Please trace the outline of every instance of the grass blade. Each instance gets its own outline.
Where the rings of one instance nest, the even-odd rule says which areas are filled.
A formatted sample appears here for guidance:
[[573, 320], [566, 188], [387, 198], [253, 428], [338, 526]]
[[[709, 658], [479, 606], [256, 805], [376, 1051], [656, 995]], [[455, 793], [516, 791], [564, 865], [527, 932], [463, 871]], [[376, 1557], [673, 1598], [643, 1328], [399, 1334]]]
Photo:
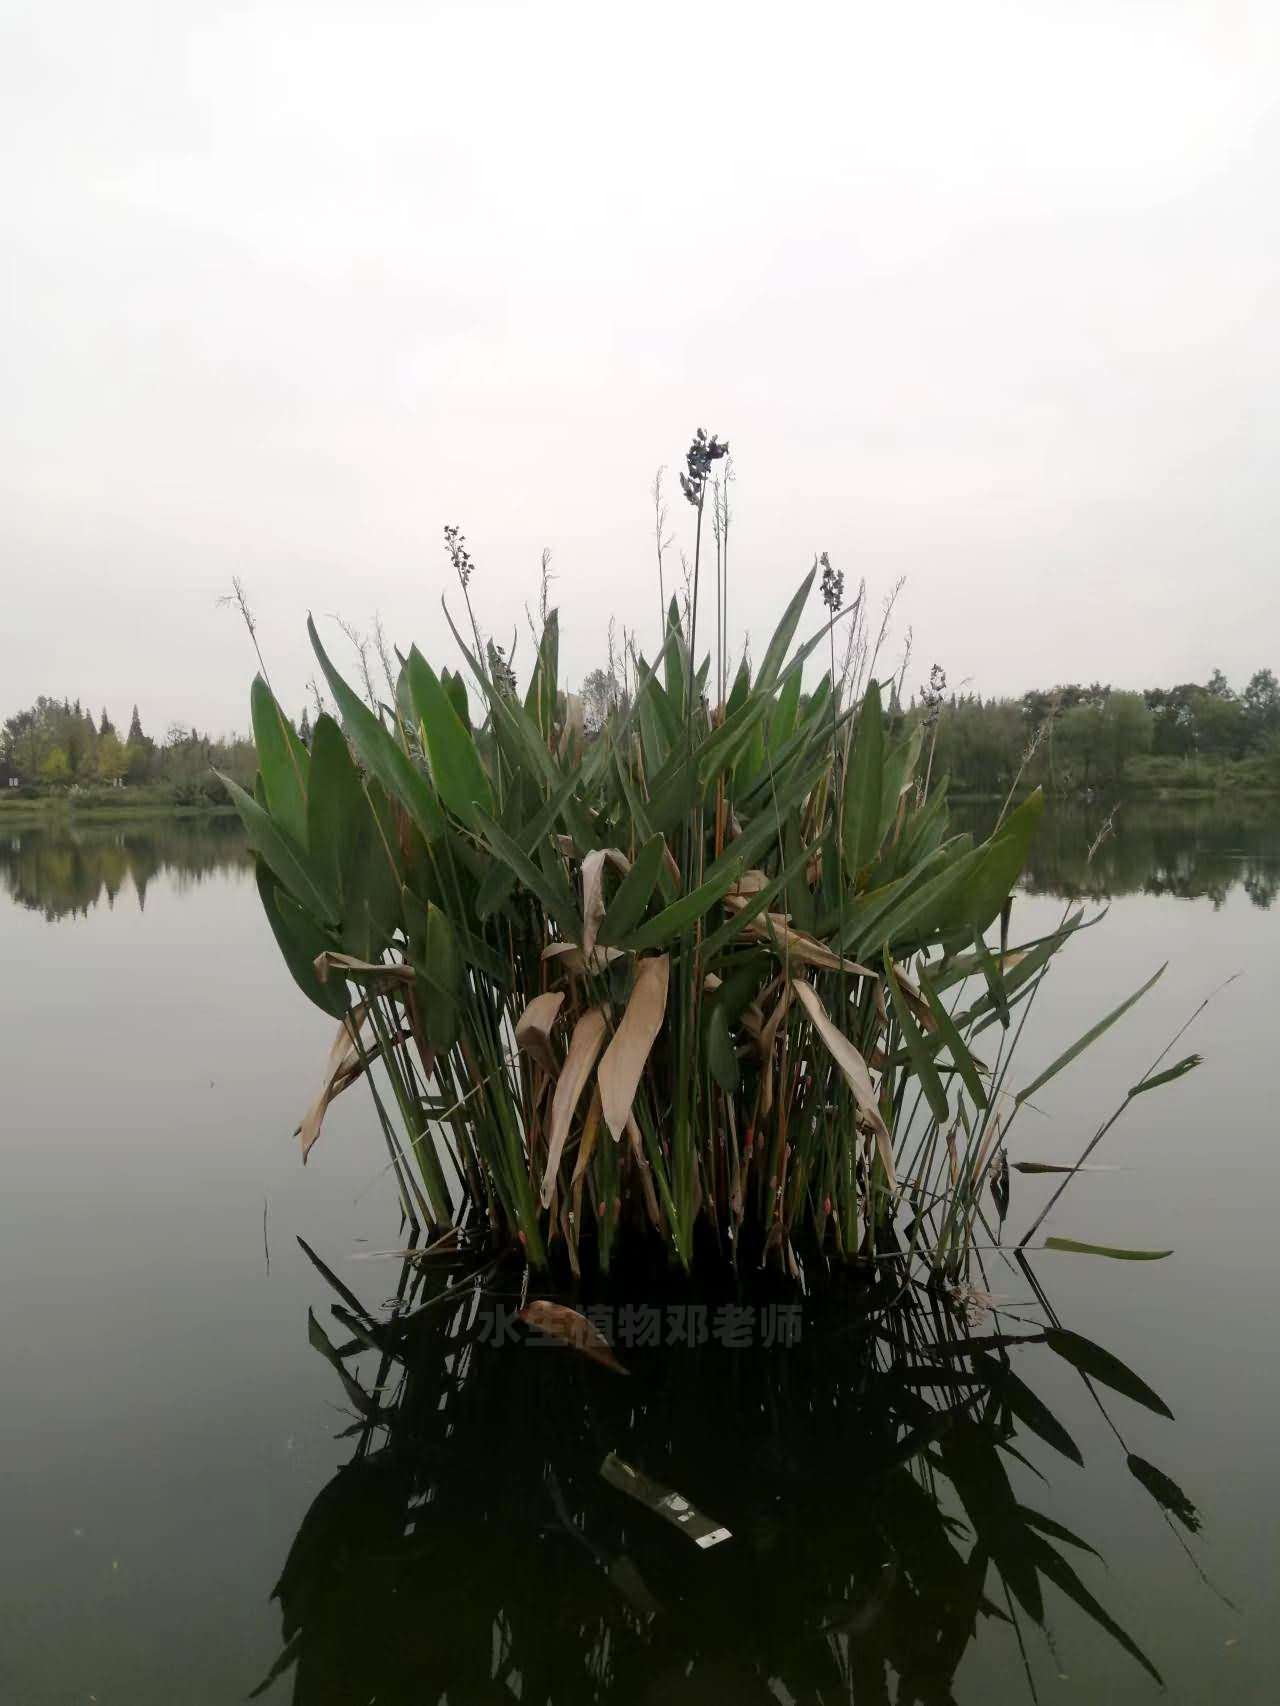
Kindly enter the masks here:
[[1172, 1250], [1144, 1250], [1113, 1247], [1076, 1240], [1068, 1237], [1052, 1236], [1045, 1239], [1044, 1249], [1097, 1255], [1119, 1260], [1136, 1261], [1161, 1260], [1173, 1254]]
[[1153, 987], [1163, 974], [1167, 966], [1166, 961], [1147, 982], [1092, 1027], [1017, 1094], [1016, 1100], [1019, 1105], [1033, 1095], [1076, 1058], [1105, 1032]]

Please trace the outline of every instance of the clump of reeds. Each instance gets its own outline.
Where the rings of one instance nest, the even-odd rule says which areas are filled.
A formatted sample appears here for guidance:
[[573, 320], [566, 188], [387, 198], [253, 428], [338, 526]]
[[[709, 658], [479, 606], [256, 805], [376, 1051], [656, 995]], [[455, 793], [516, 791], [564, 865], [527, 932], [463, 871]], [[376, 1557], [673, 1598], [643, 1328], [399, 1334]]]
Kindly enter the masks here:
[[[308, 751], [261, 676], [251, 692], [260, 777], [253, 797], [230, 784], [257, 855], [261, 899], [289, 969], [307, 995], [341, 1022], [320, 1095], [300, 1127], [305, 1158], [333, 1096], [362, 1076], [370, 1081], [407, 1216], [436, 1227], [486, 1222], [494, 1241], [518, 1241], [538, 1266], [560, 1240], [575, 1271], [585, 1247], [607, 1268], [622, 1228], [649, 1228], [687, 1269], [700, 1237], [725, 1257], [772, 1255], [798, 1275], [805, 1250], [865, 1261], [905, 1252], [952, 1279], [962, 1274], [982, 1200], [1020, 1100], [1008, 1086], [1011, 1045], [1051, 957], [1081, 924], [1079, 912], [1020, 949], [1007, 944], [1010, 899], [1042, 807], [1035, 792], [983, 844], [950, 830], [945, 781], [916, 773], [928, 722], [884, 703], [864, 635], [844, 647], [867, 682], [834, 673], [843, 578], [822, 558], [826, 619], [804, 643], [795, 643], [819, 564], [798, 585], [756, 667], [725, 668], [726, 531], [717, 521], [716, 690], [697, 638], [703, 513], [725, 445], [699, 431], [680, 481], [696, 519], [687, 620], [672, 598], [656, 656], [633, 654], [634, 683], [588, 739], [580, 699], [560, 682], [557, 611], [549, 610], [523, 695], [507, 654], [481, 637], [468, 594], [475, 565], [457, 528], [445, 532], [467, 610], [468, 637], [449, 619], [469, 680], [410, 649], [386, 704], [352, 690], [309, 623], [311, 642], [342, 722], [320, 714]], [[822, 647], [830, 667], [806, 689], [804, 665]]]

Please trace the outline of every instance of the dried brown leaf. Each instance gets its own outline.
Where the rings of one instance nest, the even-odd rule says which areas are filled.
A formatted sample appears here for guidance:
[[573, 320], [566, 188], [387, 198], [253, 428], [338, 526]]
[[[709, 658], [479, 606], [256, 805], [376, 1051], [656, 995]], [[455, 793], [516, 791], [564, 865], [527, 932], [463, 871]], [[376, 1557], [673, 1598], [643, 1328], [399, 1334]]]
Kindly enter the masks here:
[[574, 1029], [565, 1061], [557, 1080], [550, 1121], [548, 1157], [541, 1193], [542, 1207], [549, 1206], [562, 1152], [580, 1095], [601, 1046], [605, 1032], [605, 1016], [602, 1008], [591, 1009], [579, 1019]]
[[619, 875], [625, 877], [631, 869], [631, 861], [617, 847], [597, 848], [587, 853], [582, 862], [582, 880], [584, 915], [583, 953], [589, 959], [595, 947], [598, 931], [605, 914], [604, 873], [607, 865], [611, 865]]
[[[772, 945], [793, 963], [810, 965], [822, 969], [843, 969], [852, 975], [875, 979], [877, 975], [872, 969], [851, 960], [843, 960], [832, 950], [812, 936], [791, 926], [787, 913], [772, 912], [752, 919], [745, 927], [744, 935]], [[732, 893], [725, 896], [725, 904], [735, 911], [742, 909], [748, 902], [746, 896]]]
[[773, 1010], [760, 1032], [759, 1045], [762, 1054], [770, 1054], [774, 1046], [779, 1028], [791, 1004], [791, 985], [784, 984]]
[[543, 1299], [534, 1299], [520, 1310], [518, 1318], [538, 1331], [582, 1353], [602, 1366], [621, 1374], [628, 1372], [618, 1360], [601, 1332], [582, 1315], [566, 1306]]
[[804, 980], [796, 980], [793, 985], [796, 996], [804, 1007], [816, 1031], [849, 1084], [860, 1112], [874, 1134], [877, 1147], [890, 1189], [897, 1188], [891, 1137], [880, 1111], [876, 1094], [865, 1060], [851, 1041], [831, 1020], [816, 990]]
[[[320, 1092], [303, 1117], [294, 1134], [301, 1139], [302, 1161], [306, 1162], [309, 1152], [319, 1137], [325, 1115], [331, 1102], [363, 1074], [366, 1062], [379, 1056], [382, 1047], [376, 1040], [363, 1045], [363, 1057], [355, 1039], [363, 1032], [368, 1012], [367, 1004], [361, 1003], [343, 1018], [331, 1048], [325, 1070], [325, 1080]], [[398, 1033], [393, 1040], [398, 1041], [404, 1033]]]
[[582, 976], [589, 972], [595, 975], [601, 974], [610, 963], [625, 956], [624, 950], [596, 945], [588, 957], [577, 943], [556, 941], [543, 948], [541, 957], [543, 961], [551, 963], [571, 975]]
[[650, 1165], [644, 1153], [642, 1135], [633, 1116], [628, 1116], [627, 1131], [636, 1165], [639, 1171], [647, 1211], [654, 1226], [661, 1228], [661, 1213], [653, 1182]]
[[668, 991], [669, 955], [662, 954], [641, 958], [637, 963], [632, 990], [625, 1013], [600, 1063], [597, 1075], [605, 1121], [615, 1141], [622, 1138], [644, 1066], [663, 1021]]
[[515, 1026], [515, 1039], [518, 1047], [526, 1051], [554, 1077], [557, 1070], [557, 1063], [551, 1041], [551, 1030], [564, 1000], [563, 991], [554, 991], [541, 994], [528, 1003]]
[[595, 1150], [601, 1117], [601, 1102], [598, 1082], [593, 1090], [581, 1138], [577, 1157], [572, 1176], [572, 1185], [579, 1186]]
[[770, 880], [762, 870], [752, 868], [743, 872], [729, 891], [729, 897], [751, 897], [769, 885]]
[[359, 982], [374, 982], [384, 980], [391, 983], [413, 984], [415, 974], [411, 966], [379, 962], [368, 962], [343, 953], [326, 951], [318, 955], [313, 965], [318, 978], [322, 983], [327, 982], [330, 971], [337, 970]]

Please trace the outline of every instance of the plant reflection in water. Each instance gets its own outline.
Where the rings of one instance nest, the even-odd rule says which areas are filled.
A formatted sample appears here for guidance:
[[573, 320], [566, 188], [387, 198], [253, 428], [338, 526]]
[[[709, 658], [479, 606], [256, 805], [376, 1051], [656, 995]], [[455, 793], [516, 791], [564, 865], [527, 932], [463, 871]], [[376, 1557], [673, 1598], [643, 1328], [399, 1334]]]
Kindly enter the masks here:
[[[1126, 1402], [1168, 1412], [1156, 1394], [1107, 1351], [1063, 1329], [1026, 1261], [1024, 1303], [994, 1312], [982, 1296], [906, 1290], [885, 1271], [873, 1282], [845, 1276], [805, 1302], [799, 1330], [728, 1347], [722, 1331], [686, 1334], [702, 1343], [616, 1343], [626, 1374], [517, 1322], [523, 1274], [511, 1262], [468, 1272], [454, 1249], [405, 1255], [395, 1300], [372, 1312], [309, 1250], [337, 1296], [327, 1325], [310, 1317], [311, 1342], [333, 1363], [354, 1416], [352, 1458], [317, 1496], [300, 1527], [277, 1586], [285, 1646], [260, 1692], [288, 1673], [296, 1706], [513, 1698], [541, 1701], [951, 1701], [956, 1668], [983, 1620], [1000, 1622], [1033, 1699], [1032, 1639], [1052, 1639], [1054, 1596], [1066, 1596], [1158, 1683], [1156, 1666], [1094, 1596], [1101, 1566], [1087, 1541], [1022, 1501], [1012, 1482], [1061, 1458], [1083, 1464], [1077, 1443], [1030, 1385], [1038, 1360], [1054, 1354], [1074, 1364], [1119, 1439]], [[703, 1547], [618, 1487], [620, 1459], [731, 1531], [729, 1542]], [[1130, 1471], [1173, 1519], [1194, 1531], [1198, 1518], [1186, 1495], [1155, 1466], [1129, 1456]], [[691, 1295], [659, 1275], [647, 1289], [668, 1340]], [[777, 1323], [776, 1307], [795, 1298], [779, 1286], [751, 1297], [751, 1320]], [[617, 1323], [626, 1303], [595, 1300]]]

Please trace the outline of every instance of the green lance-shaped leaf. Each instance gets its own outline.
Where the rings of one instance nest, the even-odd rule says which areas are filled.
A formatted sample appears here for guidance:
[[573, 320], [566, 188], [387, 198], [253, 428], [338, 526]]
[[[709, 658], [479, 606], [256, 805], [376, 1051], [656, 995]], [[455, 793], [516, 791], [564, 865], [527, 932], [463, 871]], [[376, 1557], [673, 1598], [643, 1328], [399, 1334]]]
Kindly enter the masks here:
[[323, 984], [315, 972], [315, 961], [318, 955], [332, 947], [332, 940], [317, 921], [280, 888], [265, 860], [256, 861], [257, 884], [264, 911], [286, 966], [301, 991], [318, 1007], [337, 1019], [347, 1011], [348, 1002], [345, 989], [339, 979]]
[[606, 910], [597, 934], [597, 942], [607, 946], [616, 945], [640, 920], [656, 888], [663, 865], [665, 843], [662, 835], [654, 833], [644, 844], [630, 870], [623, 878]]
[[428, 1043], [441, 1054], [451, 1047], [458, 1034], [458, 995], [461, 979], [461, 967], [454, 935], [446, 915], [432, 903], [428, 902], [424, 933], [422, 963], [415, 968], [424, 991], [424, 1015]]
[[751, 675], [749, 662], [745, 656], [740, 663], [728, 696], [726, 707], [726, 716], [731, 716], [745, 704], [751, 689]]
[[717, 1084], [729, 1095], [736, 1095], [741, 1079], [741, 1069], [733, 1044], [728, 1015], [722, 999], [716, 999], [709, 1006], [705, 1023], [705, 1034], [708, 1067]]
[[[510, 698], [491, 680], [471, 651], [442, 601], [446, 621], [478, 685], [488, 700], [493, 738], [513, 771], [541, 779], [542, 786], [552, 793], [562, 788], [566, 779], [534, 722], [518, 701]], [[561, 809], [566, 828], [577, 845], [585, 849], [592, 844], [591, 825], [580, 801], [572, 790], [565, 795]], [[589, 756], [577, 773], [584, 781], [592, 768]], [[599, 742], [595, 745], [606, 755], [609, 749], [607, 743]]]
[[323, 869], [326, 882], [332, 886], [342, 904], [346, 900], [346, 876], [351, 870], [362, 819], [370, 812], [359, 772], [351, 757], [347, 742], [335, 719], [323, 713], [317, 718], [312, 739], [310, 784], [307, 801], [306, 844], [316, 865]]
[[725, 706], [725, 717], [732, 717], [735, 711], [741, 711], [751, 692], [751, 664], [743, 658], [741, 664], [737, 665], [737, 672]]
[[1172, 1066], [1141, 1081], [1129, 1089], [1128, 1094], [1129, 1098], [1175, 1081], [1202, 1064], [1202, 1057], [1198, 1054], [1192, 1054], [1182, 1059]]
[[883, 725], [879, 685], [874, 680], [867, 689], [859, 716], [851, 761], [844, 783], [841, 835], [846, 869], [852, 884], [871, 865], [879, 848], [883, 777]]
[[756, 677], [755, 685], [757, 690], [767, 690], [772, 688], [780, 675], [806, 603], [811, 591], [817, 570], [815, 566], [801, 583], [788, 605], [771, 639]]
[[554, 723], [557, 699], [559, 627], [557, 610], [551, 610], [547, 615], [534, 668], [525, 702], [525, 711], [538, 728], [544, 740], [550, 736]]
[[[771, 754], [779, 753], [795, 731], [798, 716], [802, 679], [800, 672], [788, 673], [781, 684], [770, 712], [768, 727], [768, 743]], [[729, 713], [736, 709], [731, 699]]]
[[1037, 1076], [1031, 1083], [1019, 1091], [1016, 1100], [1020, 1104], [1032, 1096], [1104, 1033], [1155, 985], [1167, 967], [1166, 961], [1143, 985], [1093, 1026]]
[[902, 797], [911, 784], [922, 741], [923, 725], [917, 724], [913, 730], [885, 753], [882, 771], [882, 788], [879, 823], [876, 839], [877, 851], [881, 848], [897, 817]]
[[460, 722], [469, 733], [472, 728], [470, 708], [466, 686], [460, 672], [452, 672], [446, 668], [441, 671], [440, 678], [441, 684], [445, 690]]
[[985, 940], [982, 930], [974, 925], [972, 932], [975, 955], [984, 977], [995, 1014], [1004, 1029], [1008, 1029], [1010, 1022], [1010, 1011], [1008, 990], [1000, 967]]
[[1084, 1337], [1059, 1327], [1051, 1327], [1045, 1331], [1045, 1341], [1054, 1352], [1069, 1362], [1083, 1374], [1094, 1379], [1160, 1415], [1173, 1419], [1173, 1413], [1159, 1396], [1129, 1368], [1111, 1353]]
[[476, 807], [492, 813], [493, 803], [490, 781], [468, 727], [459, 718], [449, 694], [416, 646], [412, 647], [407, 664], [411, 698], [420, 726], [436, 792], [444, 803], [463, 822], [472, 826]]
[[718, 775], [731, 769], [753, 731], [759, 724], [767, 707], [767, 699], [756, 695], [740, 710], [709, 735], [689, 753], [685, 744], [678, 746], [659, 774], [651, 780], [648, 815], [655, 828], [665, 833], [672, 832], [690, 809], [700, 792], [710, 787]]
[[[852, 950], [859, 958], [869, 950], [879, 950], [887, 942], [898, 957], [935, 936], [947, 914], [954, 910], [955, 899], [970, 878], [981, 852], [970, 847], [964, 834], [941, 846], [922, 867], [885, 886], [883, 900], [865, 908], [856, 905], [847, 931], [853, 940]], [[875, 903], [875, 891], [863, 898]]]
[[322, 872], [318, 870], [309, 856], [274, 820], [262, 806], [230, 777], [218, 772], [240, 815], [251, 847], [264, 858], [283, 887], [318, 920], [329, 923], [337, 922], [336, 897], [327, 891]]
[[529, 856], [502, 827], [482, 811], [477, 811], [477, 827], [494, 853], [508, 864], [517, 878], [540, 902], [568, 940], [581, 941], [583, 922], [568, 883], [561, 877], [553, 877]]
[[363, 766], [381, 782], [391, 796], [398, 800], [429, 842], [436, 840], [445, 830], [445, 815], [426, 777], [414, 765], [407, 754], [339, 673], [323, 648], [313, 621], [309, 616], [307, 633], [333, 695], [352, 744]]
[[731, 888], [740, 874], [742, 864], [738, 862], [726, 867], [690, 894], [680, 897], [621, 941], [619, 945], [636, 952], [661, 947], [698, 922]]
[[750, 867], [782, 841], [788, 817], [814, 788], [826, 767], [826, 759], [814, 765], [795, 765], [790, 774], [779, 776], [776, 789], [761, 801], [755, 815], [745, 824], [742, 834], [729, 842], [722, 853], [707, 869], [706, 879], [716, 878], [727, 868], [735, 874]]
[[1022, 871], [1035, 832], [1043, 812], [1043, 792], [1038, 788], [1013, 811], [999, 830], [975, 851], [975, 858], [963, 884], [957, 890], [938, 925], [945, 930], [953, 929], [967, 937], [972, 930], [983, 931], [996, 918]]
[[301, 846], [306, 846], [309, 755], [291, 722], [279, 705], [262, 676], [257, 675], [251, 687], [251, 716], [259, 771], [262, 776], [268, 808], [273, 819]]
[[930, 980], [922, 963], [918, 968], [920, 986], [934, 1018], [939, 1038], [946, 1048], [977, 1110], [987, 1106], [987, 1098], [977, 1064], [940, 996]]
[[[566, 811], [571, 799], [588, 781], [588, 767], [584, 768], [565, 778], [533, 819], [523, 822], [520, 791], [515, 788], [509, 790], [504, 803], [502, 827], [526, 855], [530, 855], [547, 840]], [[515, 872], [501, 860], [495, 859], [490, 864], [476, 893], [475, 908], [477, 916], [483, 919], [498, 911], [511, 892], [516, 880]], [[601, 741], [596, 743], [592, 758], [606, 744]]]
[[1147, 1250], [1115, 1247], [1080, 1241], [1069, 1237], [1051, 1236], [1046, 1238], [1044, 1246], [1046, 1250], [1097, 1255], [1114, 1259], [1130, 1261], [1144, 1261], [1161, 1260], [1173, 1254], [1172, 1250]]
[[681, 623], [677, 599], [673, 593], [668, 609], [666, 633], [662, 655], [666, 696], [670, 703], [676, 724], [683, 723], [685, 683], [689, 660]]
[[1017, 1161], [1010, 1164], [1012, 1169], [1027, 1175], [1056, 1174], [1073, 1174], [1083, 1172], [1102, 1173], [1118, 1171], [1115, 1167], [1110, 1165], [1079, 1163], [1075, 1164], [1032, 1161]]
[[337, 897], [343, 950], [361, 959], [379, 959], [400, 916], [403, 875], [400, 847], [384, 790], [375, 778], [363, 779], [350, 754], [345, 737], [332, 717], [322, 714], [317, 720], [312, 742], [311, 777], [307, 806], [307, 836], [312, 862]]
[[948, 1098], [928, 1044], [915, 1022], [899, 983], [888, 948], [883, 952], [883, 962], [893, 1008], [915, 1073], [934, 1117], [941, 1124], [945, 1124], [949, 1116]]
[[944, 837], [948, 821], [947, 790], [949, 778], [945, 777], [934, 783], [927, 801], [908, 814], [899, 846], [898, 857], [900, 868], [905, 869], [913, 868], [935, 851]]

